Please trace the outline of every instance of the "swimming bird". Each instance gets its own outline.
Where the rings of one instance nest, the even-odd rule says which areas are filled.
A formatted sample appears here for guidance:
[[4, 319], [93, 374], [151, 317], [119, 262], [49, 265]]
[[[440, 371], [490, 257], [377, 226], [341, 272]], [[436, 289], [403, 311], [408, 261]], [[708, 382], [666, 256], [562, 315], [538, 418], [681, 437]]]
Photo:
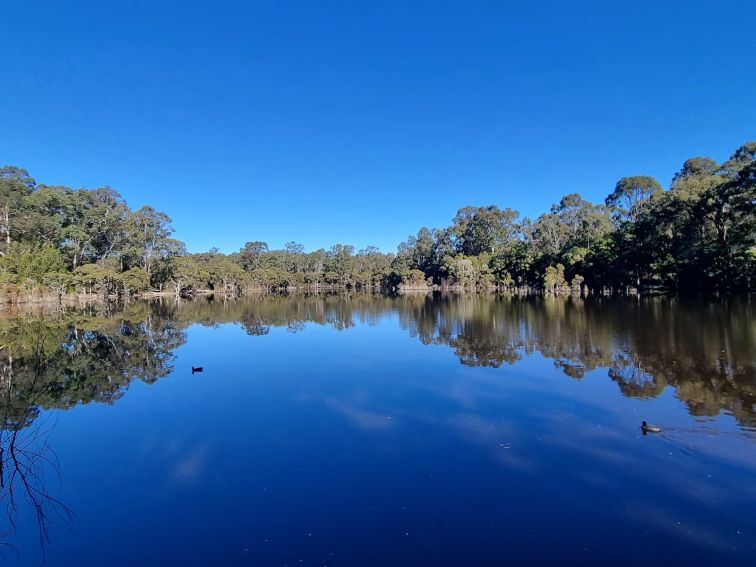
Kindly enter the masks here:
[[642, 430], [644, 434], [647, 433], [658, 433], [662, 431], [662, 428], [658, 426], [649, 424], [645, 421], [643, 421], [641, 427]]
[[203, 367], [193, 367], [192, 365], [192, 374], [200, 372], [203, 372]]

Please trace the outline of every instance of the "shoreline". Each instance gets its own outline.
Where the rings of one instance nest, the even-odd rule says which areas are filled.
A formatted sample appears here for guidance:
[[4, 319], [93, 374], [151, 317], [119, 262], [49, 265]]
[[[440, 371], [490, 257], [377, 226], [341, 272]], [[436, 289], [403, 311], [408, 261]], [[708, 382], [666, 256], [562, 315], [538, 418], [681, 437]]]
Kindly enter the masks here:
[[279, 288], [249, 287], [236, 294], [223, 294], [210, 289], [199, 290], [178, 296], [174, 291], [149, 291], [131, 295], [67, 294], [63, 295], [35, 293], [22, 296], [18, 293], [11, 300], [0, 293], [0, 312], [5, 313], [9, 311], [32, 311], [39, 308], [60, 310], [98, 305], [112, 305], [171, 298], [178, 301], [191, 301], [202, 298], [218, 301], [226, 301], [266, 295], [282, 297], [301, 294], [308, 295], [326, 294], [330, 295], [373, 294], [390, 296], [453, 295], [495, 295], [515, 297], [543, 297], [585, 299], [593, 297], [631, 297], [642, 299], [657, 297], [674, 298], [695, 297], [713, 299], [750, 296], [756, 292], [723, 293], [719, 292], [661, 292], [657, 290], [602, 290], [595, 292], [591, 290], [564, 290], [552, 291], [530, 288], [504, 288], [488, 287], [468, 288], [457, 286], [400, 286], [393, 288], [329, 286], [307, 286]]

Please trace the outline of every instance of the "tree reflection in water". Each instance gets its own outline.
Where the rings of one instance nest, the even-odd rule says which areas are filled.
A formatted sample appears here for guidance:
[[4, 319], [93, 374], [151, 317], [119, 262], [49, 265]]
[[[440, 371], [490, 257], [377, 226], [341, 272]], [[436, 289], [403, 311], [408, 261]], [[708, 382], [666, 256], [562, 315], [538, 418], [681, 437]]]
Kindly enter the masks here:
[[424, 343], [451, 346], [463, 365], [497, 367], [518, 362], [522, 357], [536, 353], [553, 360], [556, 367], [569, 377], [580, 380], [589, 372], [603, 368], [625, 396], [644, 398], [657, 397], [668, 387], [672, 387], [694, 416], [717, 416], [722, 410], [733, 414], [741, 426], [756, 427], [756, 326], [752, 323], [750, 301], [742, 298], [709, 301], [687, 300], [660, 297], [646, 298], [597, 297], [593, 298], [517, 297], [496, 294], [460, 295], [426, 294], [395, 296], [359, 294], [319, 294], [266, 295], [229, 302], [194, 301], [176, 305], [165, 301], [161, 306], [182, 328], [196, 322], [205, 325], [239, 322], [249, 335], [266, 335], [272, 327], [285, 327], [290, 331], [301, 331], [307, 323], [330, 326], [341, 331], [361, 324], [374, 325], [385, 316], [398, 315], [401, 327]]
[[112, 403], [122, 396], [131, 380], [138, 379], [151, 383], [172, 372], [173, 350], [185, 342], [185, 333], [174, 325], [173, 319], [162, 313], [159, 307], [139, 304], [115, 315], [90, 309], [79, 312], [54, 313], [51, 317], [14, 317], [0, 322], [0, 409], [2, 416], [0, 427], [0, 505], [5, 505], [7, 525], [0, 532], [0, 543], [10, 546], [9, 539], [14, 533], [22, 506], [26, 506], [35, 516], [42, 553], [48, 540], [48, 524], [54, 520], [69, 524], [74, 514], [48, 490], [47, 483], [51, 477], [61, 481], [56, 456], [48, 442], [55, 423], [53, 414], [47, 413], [40, 417], [42, 410], [66, 409], [90, 402]]
[[623, 395], [642, 398], [656, 397], [670, 385], [694, 416], [716, 416], [723, 410], [732, 413], [742, 426], [753, 427], [756, 423], [756, 328], [752, 322], [750, 302], [736, 298], [720, 302], [701, 302], [662, 298], [635, 299], [619, 298], [512, 298], [504, 296], [453, 296], [446, 299], [423, 297], [400, 299], [403, 324], [425, 344], [446, 344], [454, 349], [463, 365], [496, 367], [517, 362], [523, 355], [535, 353], [554, 360], [555, 366], [573, 379], [581, 379], [588, 372], [604, 367]]
[[[48, 419], [37, 419], [39, 411], [34, 404], [35, 393], [39, 391], [46, 361], [43, 356], [43, 332], [41, 328], [33, 344], [29, 345], [28, 361], [20, 369], [27, 383], [26, 401], [28, 405], [28, 411], [18, 412], [18, 401], [13, 394], [16, 386], [16, 378], [13, 354], [8, 353], [1, 370], [2, 404], [2, 420], [0, 424], [0, 505], [5, 505], [7, 525], [0, 534], [0, 545], [13, 547], [8, 540], [13, 535], [21, 506], [27, 505], [35, 516], [41, 550], [44, 558], [44, 546], [49, 541], [48, 524], [54, 517], [68, 523], [73, 517], [71, 510], [63, 503], [48, 492], [45, 479], [51, 472], [58, 474], [57, 458], [47, 442], [54, 425], [49, 425]], [[8, 347], [3, 345], [4, 352]]]
[[[553, 360], [556, 367], [573, 379], [582, 379], [586, 373], [603, 368], [625, 396], [656, 397], [670, 385], [694, 415], [716, 415], [723, 410], [733, 413], [742, 425], [756, 425], [756, 349], [750, 302], [738, 298], [717, 302], [701, 302], [662, 298], [520, 298], [501, 295], [412, 295], [393, 297], [372, 294], [294, 295], [265, 295], [233, 301], [160, 301], [131, 304], [120, 309], [91, 307], [44, 318], [10, 317], [0, 322], [0, 362], [8, 414], [14, 422], [32, 422], [40, 409], [66, 408], [93, 401], [111, 403], [123, 395], [132, 379], [152, 383], [172, 372], [173, 350], [185, 342], [185, 329], [192, 324], [211, 326], [237, 322], [251, 336], [267, 335], [272, 327], [284, 327], [290, 332], [302, 332], [308, 324], [327, 325], [342, 331], [360, 324], [374, 325], [384, 317], [397, 314], [401, 327], [423, 343], [451, 346], [463, 365], [499, 367], [535, 353]], [[43, 363], [38, 383], [33, 380], [34, 366], [28, 356], [38, 335]]]
[[249, 336], [266, 335], [273, 326], [300, 333], [313, 323], [345, 331], [359, 324], [374, 325], [387, 316], [397, 316], [401, 327], [424, 344], [445, 345], [453, 349], [463, 365], [499, 367], [535, 353], [550, 359], [566, 376], [580, 381], [590, 371], [604, 368], [624, 396], [645, 398], [658, 396], [670, 386], [694, 416], [715, 416], [724, 411], [732, 414], [743, 428], [756, 427], [756, 349], [750, 302], [739, 298], [711, 303], [662, 298], [521, 298], [498, 295], [410, 295], [395, 297], [368, 294], [298, 295], [265, 295], [233, 301], [160, 301], [135, 303], [120, 307], [94, 307], [42, 316], [4, 316], [0, 321], [0, 385], [3, 419], [0, 429], [0, 501], [8, 510], [7, 542], [22, 500], [36, 512], [41, 544], [47, 540], [47, 523], [53, 518], [69, 520], [72, 513], [45, 489], [45, 473], [55, 474], [55, 457], [46, 441], [53, 427], [40, 416], [43, 410], [65, 409], [90, 402], [115, 403], [135, 378], [150, 384], [173, 372], [174, 350], [186, 341], [185, 329], [192, 324], [211, 326], [238, 322]]

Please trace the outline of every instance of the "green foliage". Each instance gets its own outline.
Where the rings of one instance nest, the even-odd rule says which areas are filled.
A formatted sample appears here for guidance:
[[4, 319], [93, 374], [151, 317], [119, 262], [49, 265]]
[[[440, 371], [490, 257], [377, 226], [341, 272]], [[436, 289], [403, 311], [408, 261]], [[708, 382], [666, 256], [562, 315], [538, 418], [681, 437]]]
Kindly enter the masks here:
[[[444, 268], [448, 276], [448, 282], [453, 285], [465, 289], [485, 288], [493, 286], [497, 278], [491, 267], [491, 255], [486, 252], [477, 256], [466, 256], [462, 254], [454, 256], [447, 256], [444, 262]], [[505, 281], [511, 280], [506, 275], [499, 273], [497, 276]]]
[[207, 263], [207, 271], [209, 275], [209, 281], [213, 289], [218, 291], [226, 295], [232, 295], [237, 293], [249, 279], [243, 268], [226, 256], [218, 254], [213, 256]]
[[[283, 270], [276, 268], [258, 268], [251, 271], [249, 274], [250, 283], [254, 286], [258, 287], [273, 288], [285, 288], [288, 282], [288, 273]], [[338, 276], [334, 274], [334, 279]], [[317, 281], [313, 281], [313, 283], [317, 283]]]
[[422, 270], [411, 268], [402, 271], [399, 273], [401, 284], [405, 286], [414, 287], [423, 287], [427, 285], [426, 276]]
[[578, 274], [576, 274], [572, 279], [570, 283], [571, 292], [579, 294], [582, 289], [582, 285], [584, 281], [584, 277]]
[[114, 270], [103, 264], [86, 264], [76, 268], [73, 273], [75, 282], [80, 291], [87, 294], [97, 294], [110, 295], [118, 292], [120, 281], [119, 274]]
[[564, 268], [563, 264], [558, 264], [555, 266], [550, 266], [546, 267], [543, 277], [543, 288], [550, 293], [559, 293], [565, 291], [567, 284], [565, 279]]
[[445, 259], [444, 266], [445, 270], [448, 275], [449, 282], [454, 285], [464, 288], [470, 288], [474, 287], [477, 280], [477, 275], [475, 270], [475, 266], [472, 259], [460, 254], [459, 256], [450, 256]]
[[[575, 193], [568, 194], [532, 223], [528, 218], [519, 219], [516, 212], [495, 207], [467, 207], [459, 210], [449, 228], [432, 231], [425, 229], [399, 246], [396, 265], [420, 269], [437, 283], [469, 288], [492, 282], [498, 286], [540, 288], [558, 293], [569, 289], [565, 282], [570, 281], [592, 289], [633, 287], [673, 290], [696, 289], [751, 289], [754, 278], [754, 251], [756, 247], [756, 222], [754, 208], [756, 142], [749, 142], [737, 149], [729, 160], [720, 165], [709, 158], [692, 158], [686, 161], [667, 192], [650, 176], [634, 176], [621, 178], [604, 204], [591, 204]], [[489, 262], [472, 260], [482, 259], [489, 254]]]
[[43, 278], [42, 282], [46, 287], [60, 296], [74, 286], [74, 279], [71, 273], [67, 272], [58, 272], [48, 272]]
[[302, 244], [291, 241], [281, 250], [271, 250], [265, 241], [249, 241], [236, 253], [226, 256], [215, 250], [200, 254], [187, 254], [183, 243], [172, 238], [171, 218], [147, 205], [133, 212], [115, 191], [107, 186], [90, 190], [39, 184], [23, 169], [13, 166], [0, 167], [0, 285], [12, 286], [10, 295], [42, 286], [61, 293], [74, 288], [85, 293], [132, 294], [149, 289], [170, 290], [178, 295], [210, 290], [228, 297], [248, 288], [285, 289], [304, 286], [370, 289], [380, 287], [450, 285], [467, 289], [492, 287], [543, 290], [555, 293], [578, 289], [625, 288], [751, 290], [756, 268], [756, 142], [746, 142], [723, 164], [702, 156], [686, 160], [666, 191], [652, 176], [621, 177], [603, 204], [594, 204], [571, 192], [533, 221], [513, 210], [492, 205], [460, 208], [448, 227], [437, 229], [422, 228], [399, 245], [396, 255], [386, 254], [371, 246], [359, 251], [345, 244], [307, 252]]
[[247, 271], [253, 270], [259, 267], [261, 263], [261, 259], [264, 254], [268, 252], [268, 244], [259, 240], [246, 243], [239, 253], [239, 260], [242, 267]]
[[9, 247], [6, 254], [0, 258], [0, 268], [10, 275], [9, 281], [22, 282], [29, 280], [42, 284], [47, 273], [63, 271], [65, 267], [61, 252], [51, 244], [46, 242], [34, 244], [28, 243], [17, 243], [13, 242]]
[[618, 219], [634, 222], [643, 211], [653, 196], [663, 191], [662, 187], [653, 177], [647, 176], [622, 177], [616, 185], [614, 190], [606, 199], [606, 204], [610, 206]]
[[529, 242], [523, 241], [515, 242], [512, 247], [494, 256], [491, 261], [492, 272], [500, 284], [508, 287], [512, 285], [519, 286], [527, 285], [529, 281], [529, 276], [534, 260], [534, 249]]
[[466, 207], [458, 211], [449, 230], [456, 240], [457, 251], [468, 256], [476, 256], [486, 252], [494, 253], [511, 245], [518, 237], [520, 230], [517, 212], [509, 208], [501, 211], [495, 204], [485, 207]]
[[192, 291], [205, 288], [210, 280], [210, 275], [207, 269], [195, 255], [189, 255], [173, 258], [171, 264], [170, 281], [176, 295], [180, 295], [186, 291]]
[[15, 166], [8, 165], [0, 168], [0, 236], [5, 247], [4, 252], [8, 253], [11, 242], [16, 241], [18, 230], [16, 224], [25, 199], [32, 193], [36, 185], [35, 181], [26, 170]]
[[146, 271], [140, 268], [135, 267], [129, 269], [118, 275], [117, 280], [120, 285], [123, 292], [129, 295], [145, 291], [149, 288], [150, 278]]

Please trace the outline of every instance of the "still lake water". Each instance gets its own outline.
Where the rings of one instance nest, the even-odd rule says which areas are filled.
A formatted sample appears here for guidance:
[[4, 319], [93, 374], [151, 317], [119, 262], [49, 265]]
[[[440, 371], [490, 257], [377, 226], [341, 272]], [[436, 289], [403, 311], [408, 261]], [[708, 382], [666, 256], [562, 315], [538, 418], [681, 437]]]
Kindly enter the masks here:
[[[751, 305], [745, 298], [710, 302], [663, 299], [596, 298], [587, 300], [482, 296], [297, 296], [252, 298], [231, 302], [158, 302], [21, 317], [0, 316], [0, 389], [4, 411], [1, 441], [0, 533], [3, 564], [96, 565], [563, 565], [756, 565], [756, 334]], [[639, 425], [643, 419], [663, 427], [663, 433], [643, 435]]]

